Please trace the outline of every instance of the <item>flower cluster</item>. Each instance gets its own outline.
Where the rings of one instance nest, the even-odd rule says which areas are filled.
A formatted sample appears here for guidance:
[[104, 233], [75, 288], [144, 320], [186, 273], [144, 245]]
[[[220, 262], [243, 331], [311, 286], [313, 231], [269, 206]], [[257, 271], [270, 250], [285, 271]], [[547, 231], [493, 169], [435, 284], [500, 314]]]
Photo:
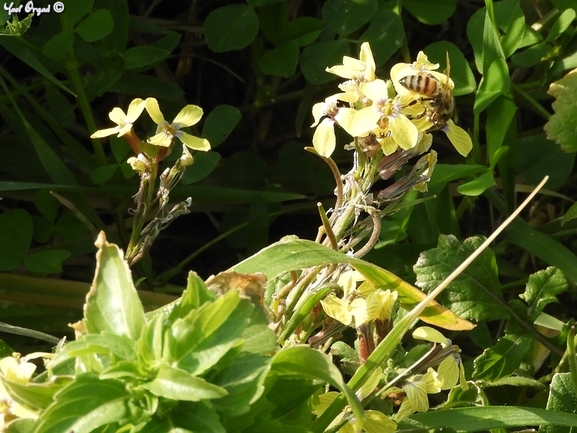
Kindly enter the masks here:
[[[454, 104], [452, 94], [454, 83], [447, 75], [436, 71], [440, 65], [431, 63], [423, 52], [419, 53], [416, 61], [411, 64], [400, 63], [393, 66], [391, 70], [391, 80], [384, 81], [375, 77], [375, 64], [369, 44], [362, 43], [359, 59], [344, 56], [342, 64], [327, 69], [327, 71], [346, 79], [339, 87], [342, 92], [328, 97], [324, 102], [315, 104], [312, 110], [315, 121], [312, 126], [316, 128], [313, 138], [313, 145], [317, 152], [325, 157], [330, 157], [336, 146], [334, 127], [335, 123], [356, 139], [370, 137], [377, 141], [385, 155], [390, 155], [399, 150], [413, 150], [415, 154], [421, 154], [428, 150], [432, 141], [431, 131], [439, 129], [446, 133], [449, 139], [460, 154], [466, 156], [473, 146], [469, 135], [449, 118]], [[418, 85], [409, 85], [412, 81], [409, 77], [419, 77]], [[427, 86], [422, 86], [421, 82], [427, 82]]]

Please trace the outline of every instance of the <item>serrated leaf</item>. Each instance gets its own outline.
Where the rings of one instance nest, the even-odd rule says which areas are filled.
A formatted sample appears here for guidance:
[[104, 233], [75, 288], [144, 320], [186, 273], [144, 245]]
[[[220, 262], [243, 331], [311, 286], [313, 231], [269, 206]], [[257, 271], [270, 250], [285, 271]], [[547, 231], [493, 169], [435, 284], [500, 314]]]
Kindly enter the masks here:
[[221, 7], [214, 10], [208, 15], [204, 23], [204, 32], [208, 46], [213, 52], [222, 52], [241, 49], [250, 45], [257, 35], [259, 27], [258, 17], [253, 8], [242, 4], [234, 4]]
[[536, 272], [530, 276], [524, 293], [519, 296], [529, 304], [528, 317], [534, 319], [544, 311], [545, 306], [551, 303], [558, 302], [557, 295], [567, 291], [569, 287], [565, 277], [561, 271], [554, 267], [548, 267], [547, 269]]
[[[447, 287], [440, 296], [442, 303], [458, 315], [464, 318], [477, 321], [502, 319], [510, 317], [505, 309], [498, 278], [495, 256], [490, 249], [486, 249], [476, 260]], [[417, 276], [416, 285], [426, 292], [430, 292], [436, 287], [482, 244], [484, 239], [480, 237], [467, 238], [463, 243], [459, 242], [455, 236], [440, 235], [437, 248], [426, 251], [421, 254], [413, 269]]]
[[556, 142], [564, 152], [569, 153], [577, 152], [577, 138], [574, 133], [577, 128], [577, 68], [559, 80], [551, 84], [548, 93], [556, 99], [552, 104], [554, 113], [544, 127], [548, 139]]
[[534, 338], [531, 334], [527, 333], [520, 336], [507, 335], [503, 337], [492, 347], [484, 351], [480, 356], [475, 359], [473, 375], [474, 379], [482, 379], [488, 381], [493, 381], [512, 374], [520, 365], [526, 353], [531, 349]]
[[131, 273], [120, 249], [116, 245], [107, 243], [105, 233], [101, 232], [95, 244], [99, 249], [96, 255], [97, 262], [95, 276], [90, 290], [88, 294], [85, 309], [85, 318], [86, 328], [89, 333], [100, 333], [105, 331], [122, 336], [126, 336], [134, 340], [138, 339], [145, 323], [143, 308], [133, 283]]
[[[549, 396], [547, 403], [546, 410], [554, 412], [565, 412], [574, 414], [577, 406], [577, 391], [571, 378], [571, 373], [555, 373], [551, 382]], [[554, 425], [550, 425], [539, 429], [540, 433], [542, 431], [546, 433], [568, 433], [575, 429], [573, 428], [563, 427]]]
[[196, 377], [185, 371], [171, 366], [162, 366], [159, 370], [157, 375], [153, 380], [142, 385], [141, 386], [158, 396], [174, 400], [191, 401], [197, 401], [211, 399], [217, 399], [228, 395], [227, 391], [221, 387], [208, 382], [204, 379]]

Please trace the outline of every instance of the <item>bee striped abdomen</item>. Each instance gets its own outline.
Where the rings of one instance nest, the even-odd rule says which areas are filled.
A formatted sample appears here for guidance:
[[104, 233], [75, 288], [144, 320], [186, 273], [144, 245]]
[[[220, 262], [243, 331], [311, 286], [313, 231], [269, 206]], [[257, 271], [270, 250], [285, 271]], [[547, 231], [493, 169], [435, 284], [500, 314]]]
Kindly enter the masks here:
[[400, 82], [407, 89], [425, 96], [435, 96], [438, 92], [438, 80], [430, 75], [421, 73], [421, 74], [407, 76], [401, 79]]

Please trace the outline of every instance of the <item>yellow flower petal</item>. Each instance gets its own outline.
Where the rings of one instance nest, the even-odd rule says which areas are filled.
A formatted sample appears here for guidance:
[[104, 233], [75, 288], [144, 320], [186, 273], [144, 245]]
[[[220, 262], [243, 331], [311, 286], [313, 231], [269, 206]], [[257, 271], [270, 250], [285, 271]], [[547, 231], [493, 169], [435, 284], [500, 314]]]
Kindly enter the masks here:
[[374, 102], [382, 102], [388, 100], [388, 87], [385, 81], [380, 79], [377, 79], [370, 82], [362, 83], [360, 87], [361, 91], [371, 100]]
[[164, 147], [168, 147], [171, 145], [173, 137], [169, 134], [166, 133], [166, 131], [162, 130], [161, 131], [147, 140], [148, 143], [157, 146]]
[[127, 114], [126, 119], [128, 122], [132, 123], [141, 115], [143, 110], [144, 110], [146, 103], [146, 101], [145, 101], [140, 98], [136, 98], [130, 103]]
[[438, 373], [442, 382], [442, 389], [445, 390], [452, 389], [457, 383], [459, 379], [459, 362], [451, 354], [442, 361], [437, 370]]
[[330, 157], [334, 151], [336, 147], [336, 138], [334, 130], [334, 121], [329, 118], [325, 118], [317, 127], [314, 133], [312, 142], [315, 150], [322, 156], [326, 158]]
[[391, 433], [395, 432], [397, 428], [397, 424], [386, 416], [382, 412], [374, 410], [364, 410], [364, 416], [363, 429], [368, 433]]
[[413, 338], [441, 344], [446, 347], [450, 344], [450, 340], [447, 339], [442, 333], [435, 329], [427, 326], [423, 326], [416, 329], [412, 334]]
[[186, 146], [194, 150], [207, 152], [206, 151], [210, 150], [210, 145], [209, 141], [203, 138], [196, 137], [190, 134], [186, 133], [182, 131], [178, 131], [176, 135]]
[[90, 137], [91, 138], [101, 138], [113, 135], [119, 132], [121, 128], [117, 126], [118, 127], [109, 128], [101, 130], [99, 130], [93, 133]]
[[422, 412], [426, 412], [429, 407], [429, 403], [427, 393], [427, 387], [426, 383], [420, 380], [407, 382], [407, 384], [403, 386], [403, 390], [407, 395], [406, 399], [409, 400], [412, 407], [415, 411]]
[[469, 135], [463, 129], [458, 126], [450, 119], [447, 122], [446, 126], [442, 129], [446, 134], [449, 139], [457, 151], [463, 156], [467, 156], [472, 149], [473, 144], [471, 139]]
[[118, 107], [116, 107], [112, 109], [112, 110], [109, 114], [109, 118], [115, 123], [120, 126], [125, 124], [126, 119], [126, 115], [123, 110]]
[[377, 139], [377, 140], [380, 144], [384, 154], [387, 156], [397, 151], [399, 146], [398, 145], [394, 139], [390, 136], [385, 136], [387, 137]]
[[162, 113], [160, 110], [158, 102], [155, 98], [146, 98], [146, 104], [145, 108], [154, 122], [158, 125], [163, 125], [165, 121]]
[[405, 116], [401, 114], [398, 114], [394, 117], [389, 117], [389, 124], [394, 140], [402, 149], [407, 150], [411, 149], [416, 146], [419, 137], [419, 133], [417, 127]]
[[348, 133], [353, 137], [364, 137], [377, 127], [377, 123], [381, 116], [378, 110], [373, 107], [367, 107], [357, 111], [353, 109], [341, 108], [335, 118], [338, 124]]
[[364, 42], [361, 46], [359, 58], [365, 65], [364, 80], [368, 82], [375, 80], [375, 71], [376, 67], [372, 52], [370, 46], [369, 42]]
[[352, 321], [352, 315], [349, 310], [347, 302], [337, 297], [333, 294], [330, 294], [320, 301], [323, 309], [327, 315], [333, 318], [341, 323], [345, 325], [350, 325]]
[[187, 105], [178, 113], [173, 122], [178, 128], [195, 125], [201, 118], [203, 114], [203, 109], [195, 105]]

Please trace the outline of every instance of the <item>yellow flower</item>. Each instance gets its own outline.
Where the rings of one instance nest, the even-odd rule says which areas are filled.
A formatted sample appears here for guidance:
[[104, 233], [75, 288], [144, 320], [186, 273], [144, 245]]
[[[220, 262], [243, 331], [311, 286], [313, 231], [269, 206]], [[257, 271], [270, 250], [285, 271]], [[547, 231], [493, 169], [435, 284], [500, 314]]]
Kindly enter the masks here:
[[[430, 367], [425, 375], [417, 375], [408, 379], [406, 383], [400, 390], [406, 394], [406, 397], [403, 401], [395, 417], [397, 423], [401, 421], [416, 412], [426, 412], [429, 408], [428, 394], [434, 394], [441, 391], [441, 383], [436, 372]], [[390, 390], [392, 392], [396, 392], [400, 389], [395, 387]]]
[[123, 110], [116, 106], [109, 114], [109, 118], [118, 125], [116, 127], [99, 130], [92, 134], [89, 138], [101, 138], [115, 134], [119, 137], [124, 135], [130, 132], [136, 119], [140, 116], [145, 106], [145, 101], [139, 98], [135, 98], [130, 104], [126, 115]]
[[403, 95], [412, 92], [400, 83], [403, 78], [424, 72], [432, 76], [442, 83], [446, 83], [446, 84], [450, 90], [454, 89], [454, 82], [445, 74], [435, 71], [439, 68], [439, 64], [434, 64], [429, 61], [427, 56], [422, 51], [418, 53], [416, 61], [410, 64], [404, 63], [395, 64], [391, 69], [390, 76], [394, 87], [398, 95]]
[[157, 130], [155, 135], [147, 140], [152, 145], [163, 147], [169, 147], [172, 143], [173, 138], [176, 137], [189, 148], [199, 151], [206, 151], [210, 150], [210, 143], [205, 139], [196, 137], [181, 130], [181, 128], [195, 125], [199, 121], [203, 114], [203, 110], [199, 107], [194, 105], [187, 105], [176, 116], [172, 123], [165, 121], [164, 117], [155, 98], [146, 98], [146, 109], [154, 122], [158, 125]]
[[472, 148], [472, 141], [469, 135], [463, 129], [458, 126], [450, 119], [449, 119], [446, 124], [441, 130], [445, 133], [457, 151], [463, 156], [467, 156]]
[[328, 72], [337, 75], [343, 78], [356, 80], [360, 82], [367, 82], [375, 80], [375, 71], [376, 67], [370, 46], [368, 42], [364, 42], [361, 46], [360, 54], [358, 59], [346, 56], [343, 57], [343, 64], [334, 66], [325, 70]]
[[0, 382], [0, 431], [4, 431], [5, 424], [10, 421], [19, 418], [29, 418], [33, 419], [37, 418], [37, 414], [27, 409], [14, 401], [7, 391], [4, 385], [4, 381], [10, 382], [23, 385], [29, 382], [36, 368], [35, 365], [20, 358], [20, 353], [16, 353], [12, 356], [6, 357], [0, 360], [0, 371], [2, 378]]

